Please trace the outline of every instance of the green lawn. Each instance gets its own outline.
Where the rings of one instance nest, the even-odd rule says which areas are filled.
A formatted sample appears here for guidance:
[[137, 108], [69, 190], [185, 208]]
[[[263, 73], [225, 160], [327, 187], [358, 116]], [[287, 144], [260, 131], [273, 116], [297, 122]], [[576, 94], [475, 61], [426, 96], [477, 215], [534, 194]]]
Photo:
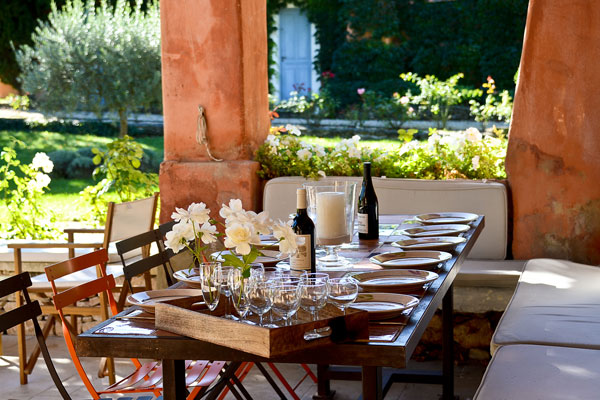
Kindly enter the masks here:
[[[14, 146], [14, 138], [26, 143], [26, 148], [17, 148], [18, 158], [25, 163], [30, 163], [36, 152], [44, 152], [48, 153], [57, 150], [74, 150], [84, 147], [93, 147], [104, 148], [114, 138], [83, 134], [72, 134], [44, 131], [12, 131], [0, 130], [0, 148], [8, 146]], [[89, 179], [72, 179], [54, 178], [50, 185], [50, 190], [44, 197], [43, 202], [46, 207], [54, 211], [60, 221], [69, 221], [78, 220], [80, 215], [84, 214], [89, 207], [80, 198], [79, 192], [89, 185], [95, 183], [91, 176]], [[163, 138], [158, 136], [138, 137], [134, 138], [146, 149], [151, 150], [163, 154], [164, 147]], [[310, 143], [325, 146], [334, 146], [341, 138], [322, 138], [311, 136], [303, 136], [303, 139]], [[398, 146], [398, 140], [366, 140], [360, 142], [364, 145], [391, 147]], [[7, 212], [0, 200], [0, 219], [7, 218]]]

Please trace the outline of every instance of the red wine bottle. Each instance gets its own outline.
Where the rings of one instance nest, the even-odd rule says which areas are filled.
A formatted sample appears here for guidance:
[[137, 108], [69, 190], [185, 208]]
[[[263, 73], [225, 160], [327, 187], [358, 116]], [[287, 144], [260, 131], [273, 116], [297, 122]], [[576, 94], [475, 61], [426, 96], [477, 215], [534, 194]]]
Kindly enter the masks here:
[[378, 202], [371, 176], [371, 163], [366, 161], [363, 165], [363, 177], [362, 186], [358, 201], [357, 227], [358, 226], [359, 239], [364, 240], [373, 240], [379, 238], [379, 213]]
[[307, 212], [306, 189], [300, 187], [297, 191], [297, 212], [293, 221], [292, 227], [298, 239], [298, 250], [295, 255], [290, 256], [290, 266], [292, 270], [310, 271], [312, 273], [316, 272], [315, 247], [315, 227], [313, 222]]

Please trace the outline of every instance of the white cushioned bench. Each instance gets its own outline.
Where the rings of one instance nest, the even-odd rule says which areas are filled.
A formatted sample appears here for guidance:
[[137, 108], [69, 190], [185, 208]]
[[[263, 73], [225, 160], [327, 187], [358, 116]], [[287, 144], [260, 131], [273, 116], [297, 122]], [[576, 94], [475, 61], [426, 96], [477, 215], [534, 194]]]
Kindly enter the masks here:
[[516, 289], [493, 335], [491, 344], [492, 358], [475, 397], [482, 400], [518, 399], [599, 399], [600, 393], [600, 268], [557, 259], [532, 259], [526, 263]]
[[[473, 212], [485, 216], [485, 227], [470, 254], [469, 259], [464, 262], [455, 285], [477, 287], [483, 286], [492, 288], [497, 287], [510, 289], [507, 300], [518, 280], [525, 261], [515, 260], [506, 260], [508, 241], [508, 203], [506, 187], [502, 183], [485, 181], [455, 180], [438, 181], [428, 180], [373, 178], [381, 214], [416, 214], [443, 211]], [[268, 181], [265, 185], [263, 199], [263, 209], [269, 212], [271, 217], [287, 220], [290, 214], [295, 213], [295, 190], [308, 180], [301, 177], [280, 177]], [[323, 180], [343, 179], [358, 182], [360, 191], [361, 177], [328, 177]]]
[[498, 349], [487, 368], [482, 381], [473, 400], [596, 400], [600, 398], [600, 350], [537, 345], [507, 345]]
[[492, 354], [499, 346], [514, 344], [537, 344], [595, 349], [600, 349], [600, 268], [576, 263], [564, 260], [546, 259], [534, 259], [527, 262], [514, 294], [493, 335], [491, 345]]

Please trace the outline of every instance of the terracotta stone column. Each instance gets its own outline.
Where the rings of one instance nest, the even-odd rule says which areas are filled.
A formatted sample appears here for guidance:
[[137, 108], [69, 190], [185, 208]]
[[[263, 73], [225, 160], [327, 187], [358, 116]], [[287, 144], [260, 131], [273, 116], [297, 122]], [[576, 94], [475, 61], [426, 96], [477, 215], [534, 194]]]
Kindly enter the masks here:
[[[231, 198], [240, 198], [247, 209], [257, 209], [261, 188], [256, 173], [259, 164], [251, 160], [254, 152], [267, 136], [269, 127], [268, 108], [266, 5], [265, 0], [161, 0], [162, 74], [164, 121], [165, 159], [160, 168], [161, 222], [169, 220], [174, 207], [187, 207], [188, 203], [203, 201], [214, 211]], [[212, 156], [225, 160], [221, 162], [211, 161], [204, 146], [197, 142], [198, 105], [204, 106], [208, 130], [207, 136]]]
[[513, 252], [515, 258], [552, 257], [593, 264], [600, 264], [600, 3], [590, 0], [530, 0], [519, 80], [517, 87], [506, 165], [514, 203], [514, 229]]

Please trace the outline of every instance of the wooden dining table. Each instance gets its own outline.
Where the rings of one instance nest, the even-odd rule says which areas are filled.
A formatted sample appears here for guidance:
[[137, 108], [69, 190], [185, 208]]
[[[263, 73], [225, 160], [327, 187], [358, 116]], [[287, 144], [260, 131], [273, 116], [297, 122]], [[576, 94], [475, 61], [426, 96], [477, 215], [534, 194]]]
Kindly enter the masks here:
[[[160, 359], [163, 364], [163, 396], [165, 400], [176, 399], [185, 399], [187, 392], [185, 385], [185, 360], [195, 359], [214, 360], [226, 360], [230, 362], [229, 377], [242, 362], [263, 362], [316, 364], [318, 379], [316, 398], [331, 398], [330, 380], [362, 380], [362, 399], [381, 399], [394, 382], [413, 382], [443, 385], [443, 399], [454, 399], [453, 298], [453, 281], [484, 227], [484, 217], [480, 216], [471, 223], [469, 230], [460, 234], [467, 240], [448, 252], [453, 256], [434, 270], [440, 277], [413, 294], [419, 301], [418, 305], [391, 320], [369, 322], [369, 339], [351, 342], [333, 343], [311, 348], [274, 358], [265, 358], [242, 351], [198, 340], [155, 328], [153, 320], [123, 319], [122, 314], [131, 313], [131, 308], [109, 319], [79, 335], [76, 340], [76, 350], [81, 357], [101, 357]], [[348, 267], [330, 273], [335, 276], [383, 269], [370, 261], [370, 257], [381, 253], [401, 250], [390, 243], [409, 238], [402, 235], [401, 230], [419, 225], [412, 215], [381, 215], [380, 220], [380, 236], [378, 241], [360, 241], [356, 239], [348, 245], [344, 245], [340, 253], [349, 260]], [[438, 371], [414, 371], [406, 369], [409, 360], [433, 316], [441, 305], [442, 311], [443, 334], [442, 353], [442, 369]], [[212, 390], [209, 396], [217, 396], [216, 390]]]

